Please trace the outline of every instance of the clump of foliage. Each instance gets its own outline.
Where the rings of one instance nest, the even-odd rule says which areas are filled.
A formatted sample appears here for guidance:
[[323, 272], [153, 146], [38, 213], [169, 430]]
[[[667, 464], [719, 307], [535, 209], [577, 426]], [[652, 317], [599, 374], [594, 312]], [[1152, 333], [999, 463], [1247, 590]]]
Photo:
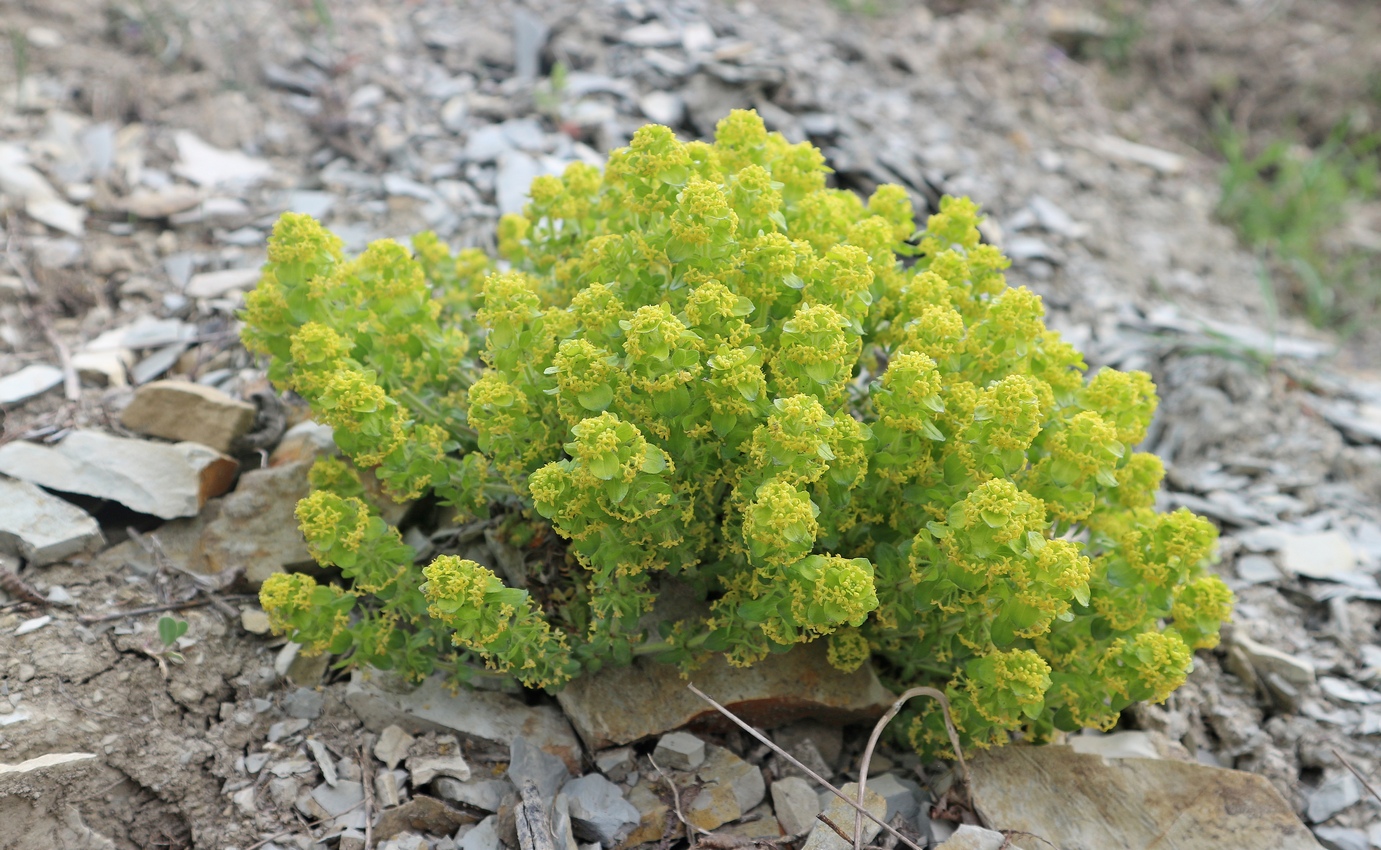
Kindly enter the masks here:
[[1375, 199], [1379, 193], [1377, 151], [1381, 136], [1374, 134], [1357, 137], [1344, 123], [1313, 151], [1279, 138], [1253, 154], [1244, 135], [1223, 124], [1217, 139], [1226, 163], [1222, 173], [1222, 195], [1217, 214], [1266, 259], [1291, 298], [1313, 324], [1354, 330], [1370, 323], [1381, 304], [1381, 288], [1377, 284], [1376, 246], [1352, 244], [1345, 231], [1356, 206]]
[[[580, 164], [534, 182], [526, 213], [499, 222], [500, 263], [472, 249], [453, 256], [429, 233], [404, 246], [380, 241], [352, 261], [312, 219], [287, 214], [275, 229], [264, 280], [248, 300], [246, 344], [270, 356], [272, 380], [303, 395], [357, 467], [369, 467], [398, 499], [428, 492], [480, 516], [496, 502], [538, 514], [569, 542], [570, 579], [538, 600], [476, 563], [445, 555], [419, 570], [398, 532], [376, 516], [350, 464], [320, 461], [297, 515], [315, 557], [340, 569], [341, 584], [319, 584], [305, 575], [272, 576], [260, 596], [276, 629], [313, 648], [417, 676], [442, 666], [461, 676], [474, 656], [532, 686], [556, 688], [579, 673], [647, 654], [690, 668], [715, 652], [742, 666], [808, 641], [827, 640], [830, 663], [847, 671], [872, 658], [893, 685], [932, 683], [948, 691], [965, 744], [997, 744], [1018, 727], [1039, 738], [1058, 728], [1109, 727], [1131, 701], [1164, 699], [1190, 671], [1192, 649], [1214, 645], [1232, 602], [1225, 585], [1204, 571], [1216, 539], [1212, 525], [1186, 511], [1157, 515], [1151, 507], [1163, 470], [1155, 456], [1135, 452], [1157, 403], [1149, 376], [1104, 369], [1088, 379], [1078, 352], [1045, 327], [1039, 297], [1005, 285], [1001, 252], [980, 242], [976, 205], [948, 197], [919, 234], [904, 190], [883, 185], [868, 200], [828, 187], [819, 150], [767, 133], [754, 112], [735, 112], [721, 122], [714, 143], [678, 141], [667, 127], [646, 126], [600, 170]], [[669, 622], [647, 616], [669, 583], [686, 585], [704, 604], [703, 614]], [[910, 718], [910, 741], [932, 754], [948, 748], [940, 716], [929, 708]]]

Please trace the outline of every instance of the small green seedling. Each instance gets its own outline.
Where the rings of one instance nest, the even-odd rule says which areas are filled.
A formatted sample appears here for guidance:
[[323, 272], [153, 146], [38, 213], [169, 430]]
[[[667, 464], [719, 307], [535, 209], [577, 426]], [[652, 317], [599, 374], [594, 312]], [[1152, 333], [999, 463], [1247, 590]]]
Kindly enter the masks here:
[[161, 646], [146, 648], [142, 650], [157, 662], [166, 680], [169, 674], [167, 666], [168, 660], [178, 665], [183, 664], [185, 660], [181, 652], [176, 650], [177, 642], [188, 630], [188, 623], [166, 616], [161, 618], [158, 623], [158, 636]]

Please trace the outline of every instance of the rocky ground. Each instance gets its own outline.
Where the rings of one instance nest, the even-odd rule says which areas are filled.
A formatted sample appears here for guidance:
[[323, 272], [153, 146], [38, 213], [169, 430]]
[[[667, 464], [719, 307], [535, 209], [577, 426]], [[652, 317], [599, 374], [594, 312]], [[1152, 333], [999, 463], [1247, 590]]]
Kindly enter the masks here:
[[[368, 839], [393, 848], [518, 847], [518, 786], [532, 778], [563, 842], [670, 846], [683, 832], [678, 809], [711, 846], [732, 847], [811, 831], [820, 787], [748, 734], [701, 723], [695, 736], [657, 734], [711, 715], [679, 685], [644, 669], [561, 698], [488, 691], [395, 693], [390, 682], [334, 669], [270, 637], [251, 590], [267, 571], [308, 560], [290, 515], [310, 459], [330, 442], [298, 409], [274, 404], [260, 368], [237, 343], [235, 312], [263, 257], [265, 232], [284, 209], [317, 215], [357, 250], [372, 239], [430, 228], [455, 245], [490, 245], [498, 214], [519, 207], [530, 179], [578, 158], [596, 162], [649, 119], [701, 136], [731, 107], [755, 106], [772, 128], [823, 147], [840, 185], [868, 191], [879, 182], [903, 183], [922, 207], [945, 193], [973, 195], [990, 213], [986, 236], [1014, 258], [1010, 279], [1042, 294], [1054, 325], [1098, 364], [1152, 370], [1164, 397], [1149, 443], [1170, 469], [1164, 501], [1210, 515], [1224, 530], [1220, 570], [1240, 598], [1231, 632], [1167, 704], [1130, 712], [1119, 735], [974, 764], [974, 798], [991, 826], [1055, 838], [1059, 846], [1149, 846], [1155, 835], [1067, 833], [1071, 822], [1115, 822], [1106, 788], [1148, 807], [1125, 817], [1143, 826], [1174, 811], [1177, 847], [1249, 847], [1246, 829], [1276, 830], [1258, 846], [1316, 846], [1295, 815], [1329, 848], [1381, 847], [1381, 806], [1356, 778], [1381, 770], [1381, 378], [1363, 352], [1268, 311], [1254, 261], [1213, 218], [1215, 166], [1193, 146], [1195, 104], [1132, 76], [1113, 79], [1077, 58], [1110, 32], [1082, 9], [1048, 4], [898, 4], [864, 16], [818, 0], [555, 3], [132, 2], [0, 0], [11, 48], [0, 74], [0, 411], [0, 561], [6, 575], [0, 622], [0, 847], [361, 848]], [[778, 743], [827, 778], [856, 779], [866, 716], [888, 701], [872, 681], [771, 690], [804, 674], [792, 669], [700, 684], [767, 726]], [[944, 770], [892, 752], [874, 758], [873, 806], [922, 847], [955, 831]], [[412, 540], [500, 564], [514, 555], [489, 528], [436, 529], [425, 516], [399, 514]], [[1365, 18], [1347, 41], [1343, 2], [1316, 4], [1298, 56], [1366, 56]], [[598, 698], [656, 687], [668, 712], [608, 716]], [[945, 846], [995, 847], [998, 840], [966, 828]], [[815, 826], [810, 850], [845, 847], [832, 832]], [[1210, 59], [1250, 48], [1224, 41], [1198, 47]], [[189, 627], [165, 642], [157, 623], [170, 613]], [[1167, 22], [1184, 3], [1148, 4]], [[1221, 3], [1243, 16], [1273, 4]], [[1014, 832], [1016, 846], [1047, 846]]]

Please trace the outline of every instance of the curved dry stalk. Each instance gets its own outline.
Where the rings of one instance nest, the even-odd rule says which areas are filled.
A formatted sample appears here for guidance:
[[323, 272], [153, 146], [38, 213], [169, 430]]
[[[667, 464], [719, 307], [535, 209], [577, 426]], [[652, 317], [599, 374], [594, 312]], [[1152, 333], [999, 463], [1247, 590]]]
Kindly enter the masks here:
[[924, 850], [921, 847], [881, 819], [868, 812], [846, 794], [778, 746], [760, 732], [736, 716], [692, 684], [687, 684], [688, 689], [705, 701], [738, 726], [779, 755], [790, 762], [812, 779], [859, 812], [864, 816], [878, 824], [911, 850]]
[[674, 812], [683, 825], [690, 850], [694, 850], [697, 846], [696, 835], [697, 831], [707, 836], [712, 835], [707, 831], [696, 827], [689, 822], [683, 813], [681, 808], [679, 792], [674, 782], [667, 774], [655, 761], [649, 754], [648, 760], [667, 784], [671, 791], [673, 799]]
[[947, 732], [959, 765], [964, 786], [971, 789], [967, 766], [963, 756], [956, 728], [953, 724], [949, 701], [943, 692], [931, 687], [922, 686], [909, 689], [900, 696], [876, 723], [864, 751], [859, 770], [858, 791], [854, 829], [852, 840], [853, 850], [861, 850], [864, 807], [868, 770], [873, 752], [883, 729], [897, 715], [904, 704], [912, 698], [918, 696], [928, 696], [940, 703]]

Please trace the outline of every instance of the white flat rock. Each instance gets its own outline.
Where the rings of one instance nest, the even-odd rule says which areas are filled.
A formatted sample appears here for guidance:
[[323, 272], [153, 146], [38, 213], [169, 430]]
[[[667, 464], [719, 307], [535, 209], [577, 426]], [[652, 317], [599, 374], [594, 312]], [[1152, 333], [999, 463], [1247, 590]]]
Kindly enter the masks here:
[[174, 138], [180, 159], [173, 167], [174, 173], [200, 186], [247, 185], [259, 182], [272, 174], [272, 168], [268, 162], [247, 155], [239, 151], [218, 148], [207, 143], [191, 132], [179, 131]]
[[0, 447], [0, 473], [57, 491], [78, 493], [119, 502], [133, 510], [167, 519], [196, 515], [206, 500], [226, 491], [232, 482], [238, 463], [206, 446], [188, 442], [172, 444], [116, 437], [96, 431], [78, 429], [53, 448], [19, 440]]
[[0, 550], [18, 554], [33, 565], [46, 565], [98, 546], [104, 541], [97, 521], [78, 507], [27, 482], [0, 477]]
[[32, 364], [0, 379], [0, 405], [14, 404], [43, 393], [62, 383], [63, 379], [62, 370], [47, 364]]

